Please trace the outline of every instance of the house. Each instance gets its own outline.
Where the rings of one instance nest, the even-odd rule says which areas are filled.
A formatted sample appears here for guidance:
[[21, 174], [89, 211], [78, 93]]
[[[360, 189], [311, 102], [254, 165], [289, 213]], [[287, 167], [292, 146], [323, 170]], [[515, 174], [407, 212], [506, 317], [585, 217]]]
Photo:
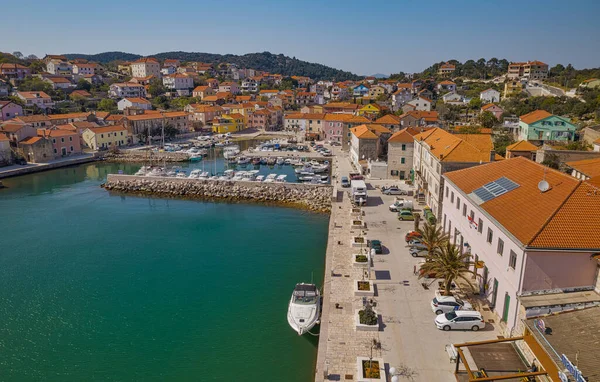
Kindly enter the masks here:
[[598, 152], [600, 152], [600, 138], [596, 140], [595, 140], [592, 145], [593, 147], [593, 151]]
[[468, 103], [469, 99], [468, 101], [464, 96], [459, 94], [455, 92], [451, 92], [443, 95], [442, 98], [443, 102], [447, 104], [463, 104]]
[[408, 102], [407, 105], [409, 105], [414, 106], [414, 110], [419, 111], [431, 111], [431, 107], [432, 103], [431, 99], [430, 99], [420, 96]]
[[[297, 92], [296, 95], [296, 104], [299, 105], [306, 105], [310, 104], [317, 103], [317, 93], [313, 92]], [[322, 100], [322, 97], [319, 98]]]
[[46, 71], [51, 74], [58, 75], [69, 76], [73, 74], [73, 68], [72, 64], [67, 61], [59, 60], [50, 60], [46, 65]]
[[553, 115], [544, 110], [537, 110], [524, 115], [519, 118], [519, 140], [526, 140], [553, 141], [570, 141], [574, 139], [576, 127], [569, 119]]
[[216, 93], [212, 87], [208, 86], [197, 86], [197, 87], [193, 89], [193, 97], [196, 97], [202, 99], [207, 96], [211, 96], [216, 94]]
[[129, 82], [127, 83], [115, 83], [110, 85], [109, 90], [109, 98], [146, 98], [146, 89], [144, 85]]
[[452, 75], [456, 68], [455, 65], [454, 65], [447, 62], [439, 66], [438, 73], [438, 75], [446, 77]]
[[276, 96], [279, 92], [279, 90], [275, 89], [264, 89], [259, 91], [259, 96], [261, 97], [265, 97], [270, 98]]
[[323, 127], [325, 124], [325, 113], [292, 113], [284, 115], [284, 126], [285, 130], [298, 132], [303, 131], [307, 140], [320, 140], [324, 134]]
[[82, 76], [85, 75], [99, 75], [103, 73], [102, 69], [98, 64], [94, 63], [74, 63], [73, 66], [73, 74]]
[[60, 89], [65, 90], [70, 88], [74, 86], [70, 80], [64, 77], [56, 77], [52, 76], [54, 77], [48, 77], [44, 79], [44, 81], [50, 84], [54, 90]]
[[161, 66], [157, 59], [150, 57], [145, 58], [141, 58], [131, 63], [130, 65], [132, 77], [144, 77], [153, 76], [157, 78], [161, 78], [161, 71], [160, 73]]
[[96, 74], [86, 74], [81, 76], [80, 77], [80, 78], [93, 85], [96, 85], [103, 84], [103, 80], [101, 76]]
[[[412, 93], [412, 89], [410, 88], [410, 84], [399, 84], [397, 90], [393, 93], [391, 99], [392, 106], [392, 110], [395, 111], [400, 110], [403, 105], [408, 102], [412, 100], [413, 96]], [[400, 87], [400, 85], [406, 85], [409, 87]]]
[[186, 133], [191, 131], [191, 125], [190, 114], [184, 111], [162, 112], [153, 111], [149, 110], [145, 110], [142, 114], [130, 115], [125, 118], [125, 125], [134, 143], [135, 143], [140, 141], [140, 137], [149, 132], [159, 130], [166, 126], [169, 126], [175, 129], [180, 133]]
[[111, 126], [92, 128], [87, 128], [82, 135], [83, 140], [87, 146], [94, 150], [108, 149], [121, 146], [128, 144], [128, 130], [122, 125], [115, 125]]
[[9, 86], [7, 82], [1, 79], [0, 80], [0, 97], [7, 97], [9, 94]]
[[144, 98], [138, 98], [124, 98], [120, 100], [117, 104], [118, 110], [122, 111], [128, 108], [142, 109], [147, 110], [151, 110], [152, 106], [151, 102]]
[[242, 92], [246, 92], [255, 93], [259, 90], [260, 82], [255, 78], [251, 77], [243, 80], [241, 84], [241, 88]]
[[364, 116], [372, 120], [373, 120], [381, 113], [382, 109], [381, 105], [370, 103], [360, 108], [357, 113], [360, 116]]
[[235, 113], [233, 114], [224, 114], [217, 118], [213, 119], [212, 124], [212, 133], [222, 134], [235, 132], [243, 130], [245, 128], [244, 121], [244, 116], [240, 114]]
[[437, 86], [438, 91], [456, 92], [456, 83], [452, 82], [454, 81], [445, 80], [440, 82], [439, 82]]
[[370, 124], [371, 122], [369, 119], [363, 116], [355, 116], [351, 114], [341, 113], [327, 113], [325, 117], [324, 127], [322, 129], [324, 134], [323, 139], [329, 142], [339, 142], [344, 150], [348, 149], [349, 147], [351, 136], [350, 129], [363, 124]]
[[45, 55], [41, 62], [47, 63], [53, 60], [63, 61], [67, 61], [67, 58], [63, 55]]
[[349, 95], [348, 88], [344, 86], [337, 84], [336, 84], [332, 86], [330, 92], [329, 90], [330, 99], [334, 101], [340, 101], [349, 98]]
[[523, 85], [520, 81], [516, 80], [509, 80], [504, 83], [504, 95], [503, 93], [504, 98], [511, 97], [509, 96], [517, 95], [521, 93], [523, 89]]
[[178, 73], [174, 73], [163, 77], [163, 85], [172, 92], [176, 93], [179, 96], [190, 96], [190, 90], [194, 87], [194, 83], [193, 78], [185, 74]]
[[163, 67], [173, 67], [177, 68], [181, 65], [180, 60], [176, 59], [165, 59], [163, 63]]
[[183, 110], [190, 113], [190, 120], [194, 122], [201, 122], [204, 126], [210, 121], [221, 116], [224, 112], [223, 108], [219, 106], [204, 105], [198, 104], [189, 104]]
[[273, 131], [280, 130], [283, 126], [283, 113], [281, 107], [267, 107], [251, 111], [248, 115], [248, 127], [250, 128], [261, 129], [267, 131]]
[[92, 94], [84, 90], [75, 90], [70, 93], [69, 98], [70, 98], [75, 101], [79, 99], [88, 99], [92, 98]]
[[150, 85], [150, 83], [154, 80], [159, 78], [153, 75], [148, 75], [150, 76], [140, 77], [132, 77], [130, 81], [132, 83], [134, 83], [140, 85]]
[[430, 90], [426, 88], [417, 92], [417, 96], [423, 98], [429, 99], [429, 100], [433, 99], [434, 95], [434, 93]]
[[400, 117], [393, 114], [386, 114], [386, 115], [375, 120], [374, 123], [381, 125], [392, 131], [396, 131], [400, 129]]
[[367, 96], [369, 92], [369, 88], [363, 84], [361, 84], [353, 88], [352, 95], [354, 97], [362, 97]]
[[368, 159], [378, 159], [378, 147], [379, 137], [376, 133], [369, 129], [367, 125], [361, 125], [351, 129], [350, 154], [350, 159], [353, 165], [363, 174], [366, 167]]
[[377, 98], [379, 96], [387, 94], [387, 89], [380, 85], [375, 85], [371, 87], [370, 88], [368, 92], [369, 97], [373, 98]]
[[19, 104], [9, 101], [0, 101], [0, 122], [9, 120], [14, 118], [20, 115], [23, 115], [23, 108]]
[[5, 134], [0, 131], [0, 167], [10, 165], [13, 163], [13, 156], [9, 138]]
[[413, 136], [420, 132], [420, 131], [413, 128], [405, 128], [393, 134], [387, 141], [387, 156], [388, 172], [389, 178], [402, 180], [414, 178], [413, 171], [414, 141]]
[[443, 192], [444, 186], [443, 174], [449, 171], [471, 167], [501, 159], [495, 152], [491, 135], [487, 134], [452, 134], [440, 128], [434, 128], [418, 134], [414, 136], [414, 146], [413, 167], [415, 174], [415, 181], [421, 200], [431, 207], [432, 211], [439, 220], [444, 202]]
[[2, 124], [0, 131], [6, 136], [13, 147], [17, 146], [19, 142], [29, 137], [36, 136], [37, 134], [37, 130], [31, 124], [27, 124], [18, 122], [14, 122], [10, 121], [10, 122]]
[[590, 79], [588, 79], [583, 81], [579, 86], [580, 89], [596, 89], [600, 88], [600, 79], [594, 78]]
[[241, 91], [237, 83], [233, 82], [224, 82], [218, 86], [218, 92], [223, 92], [230, 93], [234, 95], [240, 94], [242, 92]]
[[565, 163], [568, 167], [572, 169], [571, 175], [576, 178], [582, 180], [587, 180], [593, 178], [600, 177], [600, 158], [596, 158], [592, 159], [588, 159], [576, 161], [567, 162]]
[[481, 297], [486, 300], [502, 335], [518, 335], [522, 330], [522, 318], [541, 314], [540, 305], [523, 303], [535, 298], [538, 302], [558, 293], [564, 298], [563, 303], [547, 302], [543, 311], [552, 312], [551, 306], [555, 306], [557, 312], [561, 310], [560, 305], [565, 304], [570, 292], [592, 291], [598, 286], [598, 262], [593, 258], [600, 250], [600, 221], [597, 217], [600, 212], [600, 200], [597, 180], [580, 181], [568, 175], [523, 158], [518, 157], [451, 172], [444, 174], [444, 185], [443, 227], [460, 249], [471, 254], [478, 277], [473, 279]]
[[485, 101], [483, 102], [490, 103], [499, 102], [500, 100], [500, 94], [501, 93], [496, 90], [490, 88], [480, 92], [480, 100]]
[[49, 95], [41, 91], [36, 92], [17, 92], [17, 97], [24, 101], [26, 107], [30, 108], [36, 106], [41, 109], [46, 111], [53, 108], [55, 104]]
[[[161, 68], [161, 71], [160, 71], [163, 76], [170, 75], [175, 73], [188, 72], [185, 70], [189, 68], [179, 68], [179, 69], [174, 66], [168, 66]], [[192, 69], [192, 70], [194, 69], [190, 68], [188, 69]]]
[[435, 111], [409, 111], [399, 116], [400, 120], [400, 128], [411, 127], [418, 127], [435, 125], [439, 125], [439, 114]]
[[523, 78], [527, 80], [542, 80], [547, 78], [548, 74], [548, 65], [542, 62], [538, 61], [530, 61], [526, 62], [518, 62], [510, 63], [508, 68], [507, 79], [512, 80]]
[[331, 102], [322, 106], [325, 113], [338, 113], [357, 114], [360, 107], [360, 105], [352, 103], [344, 102]]
[[492, 113], [497, 120], [500, 120], [504, 112], [504, 111], [500, 106], [490, 103], [490, 104], [483, 105], [481, 109], [481, 113], [486, 112], [486, 111]]
[[8, 80], [22, 80], [31, 74], [31, 70], [27, 67], [20, 64], [10, 63], [0, 63], [0, 76]]
[[36, 135], [49, 139], [52, 143], [54, 158], [58, 158], [81, 154], [82, 150], [79, 133], [75, 131], [53, 128], [49, 129], [38, 129]]
[[37, 136], [32, 136], [22, 140], [18, 144], [18, 152], [28, 163], [44, 163], [54, 159], [53, 148], [51, 142], [48, 138]]
[[518, 141], [506, 147], [506, 158], [508, 159], [518, 157], [524, 157], [533, 161], [535, 161], [537, 152], [539, 148], [528, 141], [522, 140], [523, 141]]

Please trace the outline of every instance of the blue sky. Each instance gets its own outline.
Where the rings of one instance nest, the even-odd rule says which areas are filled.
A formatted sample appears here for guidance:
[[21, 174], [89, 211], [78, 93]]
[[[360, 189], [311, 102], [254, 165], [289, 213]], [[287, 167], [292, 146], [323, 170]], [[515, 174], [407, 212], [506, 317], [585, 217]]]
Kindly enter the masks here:
[[435, 62], [452, 59], [506, 58], [513, 61], [540, 60], [552, 65], [572, 63], [576, 68], [600, 67], [600, 0], [559, 1], [555, 0], [443, 1], [398, 0], [340, 1], [235, 0], [205, 1], [106, 0], [94, 2], [67, 0], [56, 2], [44, 0], [25, 1], [2, 1], [2, 13], [0, 51], [31, 53], [41, 56], [47, 53], [97, 53], [107, 51], [122, 51], [147, 55], [167, 51], [187, 51], [240, 54], [267, 51], [284, 54], [361, 74], [421, 71]]

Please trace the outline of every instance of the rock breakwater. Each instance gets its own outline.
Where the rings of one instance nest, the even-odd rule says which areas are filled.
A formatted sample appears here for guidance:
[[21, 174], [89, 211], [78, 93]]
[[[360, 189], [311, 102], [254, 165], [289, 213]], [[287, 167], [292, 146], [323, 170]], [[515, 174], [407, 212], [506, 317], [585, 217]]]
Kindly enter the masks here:
[[179, 152], [159, 152], [136, 150], [128, 150], [130, 151], [110, 152], [105, 153], [103, 157], [106, 161], [115, 162], [149, 163], [176, 162], [181, 162], [188, 161], [189, 157], [187, 154]]
[[110, 174], [106, 182], [101, 186], [108, 190], [118, 192], [204, 200], [255, 202], [290, 206], [318, 212], [329, 212], [331, 208], [332, 185], [316, 185], [289, 183], [266, 183], [239, 181], [188, 179], [157, 177], [146, 177]]

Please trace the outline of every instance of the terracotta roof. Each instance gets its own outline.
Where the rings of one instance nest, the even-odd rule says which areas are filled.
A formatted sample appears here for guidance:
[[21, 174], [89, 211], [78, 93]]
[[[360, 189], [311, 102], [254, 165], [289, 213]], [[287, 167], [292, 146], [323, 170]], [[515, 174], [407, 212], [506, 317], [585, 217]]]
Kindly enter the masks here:
[[30, 137], [26, 138], [19, 142], [19, 144], [33, 144], [41, 140], [43, 138], [38, 136], [37, 136], [35, 137]]
[[37, 132], [38, 136], [62, 137], [67, 136], [76, 136], [78, 135], [76, 131], [63, 129], [57, 129], [59, 128], [55, 129], [37, 129]]
[[593, 144], [600, 145], [600, 138], [597, 139], [593, 142]]
[[442, 129], [438, 128], [435, 128], [416, 135], [414, 140], [423, 141], [430, 147], [430, 153], [443, 162], [460, 162], [477, 163], [490, 161], [491, 150], [493, 150], [493, 143], [490, 135], [484, 134], [459, 134], [453, 135]]
[[145, 104], [151, 104], [151, 102], [146, 99], [138, 97], [133, 97], [135, 98], [123, 98], [126, 100], [132, 103]]
[[539, 148], [528, 141], [522, 140], [521, 141], [517, 141], [517, 142], [506, 147], [507, 152], [508, 151], [537, 151]]
[[534, 111], [529, 113], [521, 116], [520, 119], [523, 123], [529, 124], [534, 123], [538, 121], [546, 118], [552, 116], [552, 114], [544, 110], [536, 110]]
[[481, 107], [482, 110], [484, 111], [489, 109], [493, 107], [500, 108], [498, 109], [504, 110], [501, 107], [492, 103], [488, 103], [490, 104], [487, 104]]
[[600, 158], [596, 158], [592, 159], [589, 159], [576, 161], [566, 162], [566, 165], [583, 174], [591, 178], [595, 177], [600, 176]]
[[406, 113], [402, 114], [399, 118], [401, 119], [407, 116], [411, 116], [417, 119], [423, 119], [427, 122], [434, 122], [438, 121], [438, 112], [436, 111], [421, 111], [411, 110]]
[[47, 118], [51, 120], [67, 119], [74, 118], [86, 118], [92, 113], [88, 112], [80, 112], [78, 113], [55, 114], [51, 114], [47, 115]]
[[378, 139], [378, 136], [365, 125], [361, 125], [350, 129], [353, 135], [360, 139]]
[[106, 133], [111, 132], [126, 131], [127, 129], [122, 125], [115, 125], [111, 126], [101, 127], [91, 128], [87, 129], [91, 131], [95, 134]]
[[377, 124], [369, 124], [368, 126], [370, 130], [376, 133], [391, 133], [391, 131], [387, 128], [381, 125]]
[[157, 59], [156, 59], [152, 57], [147, 57], [145, 58], [141, 58], [133, 62], [133, 64], [142, 63], [158, 63]]
[[413, 143], [414, 141], [413, 135], [412, 135], [408, 132], [406, 128], [395, 133], [388, 139], [388, 143], [392, 142], [403, 143]]
[[259, 92], [260, 94], [273, 93], [278, 93], [279, 91], [280, 90], [272, 89], [263, 89], [265, 90], [260, 90]]
[[104, 119], [108, 117], [110, 114], [109, 112], [101, 111], [96, 111], [95, 114], [96, 117], [100, 119]]
[[40, 91], [36, 91], [38, 92], [18, 92], [17, 94], [22, 97], [26, 99], [46, 98], [50, 98], [50, 96], [44, 92]]
[[10, 123], [6, 123], [1, 126], [1, 130], [5, 132], [15, 133], [24, 127], [29, 126], [24, 124]]
[[88, 92], [84, 90], [75, 90], [69, 95], [73, 96], [75, 95], [83, 97], [91, 97], [92, 95]]
[[358, 109], [361, 105], [351, 103], [343, 102], [334, 102], [323, 105], [324, 108], [334, 108], [349, 109], [354, 110]]
[[[558, 171], [550, 169], [537, 163], [522, 157], [519, 157], [447, 173], [443, 175], [464, 192], [468, 194], [488, 183], [505, 177], [518, 184], [517, 188], [479, 205], [524, 245], [528, 245], [538, 236], [551, 220], [553, 216], [576, 189], [580, 182], [574, 178]], [[583, 220], [573, 219], [572, 223], [573, 229], [583, 229], [582, 221], [595, 223], [590, 226], [598, 226], [598, 219]], [[539, 190], [537, 185], [544, 177], [550, 185], [550, 189], [542, 194]], [[595, 227], [596, 233], [600, 227]], [[582, 210], [581, 214], [588, 214]], [[599, 235], [594, 236], [600, 239]]]
[[287, 119], [310, 119], [321, 120], [325, 119], [325, 118], [327, 114], [323, 113], [292, 113], [285, 115], [286, 120]]
[[71, 80], [70, 82], [68, 79], [61, 77], [50, 77], [46, 79], [54, 83], [66, 83], [71, 84]]
[[212, 88], [208, 86], [198, 86], [192, 90], [194, 91], [192, 92], [202, 92], [208, 90], [206, 89], [211, 89], [212, 91]]
[[445, 81], [442, 81], [438, 84], [443, 85], [457, 85], [453, 82], [448, 80], [443, 80]]
[[19, 121], [25, 123], [30, 123], [37, 122], [48, 121], [51, 119], [47, 117], [49, 116], [43, 115], [33, 115], [25, 116], [21, 115], [14, 118], [15, 121]]
[[115, 83], [110, 86], [123, 87], [143, 87], [145, 86], [137, 83], [131, 82], [127, 82], [129, 83]]
[[123, 120], [125, 117], [122, 115], [110, 115], [103, 119], [105, 119], [105, 121], [115, 121], [117, 122]]
[[350, 119], [347, 121], [350, 123], [359, 123], [363, 124], [370, 123], [372, 122], [367, 118], [363, 116], [356, 116], [352, 115]]

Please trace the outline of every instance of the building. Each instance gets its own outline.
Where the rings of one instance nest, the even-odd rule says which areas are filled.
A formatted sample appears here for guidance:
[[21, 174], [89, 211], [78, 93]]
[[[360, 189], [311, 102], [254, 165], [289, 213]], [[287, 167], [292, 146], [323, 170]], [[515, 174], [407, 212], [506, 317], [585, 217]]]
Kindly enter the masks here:
[[574, 139], [574, 135], [577, 127], [571, 123], [569, 119], [553, 115], [544, 110], [537, 110], [519, 117], [519, 140], [549, 141], [570, 141]]
[[75, 90], [71, 92], [69, 96], [70, 99], [76, 101], [79, 99], [88, 99], [92, 98], [92, 94], [84, 90]]
[[364, 173], [367, 166], [367, 160], [372, 159], [378, 159], [378, 148], [379, 136], [371, 130], [369, 129], [367, 125], [361, 125], [351, 129], [350, 154], [350, 159], [353, 165], [362, 173]]
[[454, 81], [445, 80], [440, 82], [439, 82], [437, 86], [438, 91], [453, 92], [457, 91], [456, 87], [456, 83], [452, 82]]
[[480, 92], [480, 100], [484, 101], [486, 103], [490, 103], [499, 102], [500, 100], [500, 94], [501, 93], [496, 90], [490, 88]]
[[31, 124], [26, 124], [16, 121], [13, 123], [11, 120], [10, 122], [2, 124], [0, 130], [9, 140], [12, 146], [15, 147], [17, 146], [19, 142], [29, 137], [36, 136], [38, 131]]
[[205, 125], [210, 121], [221, 116], [225, 112], [223, 108], [219, 106], [206, 105], [196, 104], [189, 104], [183, 110], [190, 113], [190, 120], [193, 122], [199, 122]]
[[237, 83], [228, 81], [229, 82], [224, 82], [220, 84], [219, 83], [218, 92], [232, 93], [230, 94], [236, 95], [241, 93], [241, 91]]
[[191, 131], [191, 125], [190, 114], [184, 111], [163, 112], [151, 111], [144, 111], [144, 113], [135, 115], [130, 115], [125, 118], [125, 124], [133, 143], [143, 141], [142, 137], [150, 135], [157, 136], [161, 134], [162, 128], [169, 126], [175, 129], [180, 133], [186, 133]]
[[383, 108], [383, 107], [377, 104], [372, 103], [368, 103], [370, 104], [365, 105], [358, 110], [357, 114], [360, 116], [364, 116], [372, 120], [376, 119], [377, 116], [382, 112]]
[[110, 85], [109, 92], [109, 98], [146, 98], [146, 89], [144, 85], [138, 84], [131, 82], [126, 83], [115, 83]]
[[520, 94], [522, 92], [523, 88], [523, 84], [518, 80], [509, 80], [504, 83], [504, 95], [503, 93], [504, 98]]
[[432, 102], [430, 99], [423, 97], [420, 96], [408, 102], [407, 105], [415, 106], [413, 110], [420, 111], [431, 111], [431, 108]]
[[471, 99], [468, 99], [464, 96], [455, 92], [450, 92], [443, 95], [442, 99], [445, 104], [451, 104], [460, 105], [468, 103]]
[[492, 113], [497, 120], [500, 120], [504, 112], [504, 110], [499, 106], [494, 104], [489, 104], [484, 105], [481, 109], [481, 113], [486, 112], [486, 111]]
[[47, 72], [51, 74], [58, 75], [69, 76], [73, 74], [73, 68], [72, 64], [67, 61], [59, 60], [51, 60], [46, 64], [46, 68]]
[[13, 157], [12, 150], [9, 138], [2, 132], [0, 130], [0, 167], [10, 165], [13, 163]]
[[387, 94], [387, 89], [380, 85], [373, 85], [375, 86], [371, 86], [368, 93], [369, 97], [373, 98], [374, 99], [380, 96]]
[[0, 80], [0, 97], [8, 97], [9, 93], [9, 86], [7, 82], [1, 79]]
[[249, 77], [244, 79], [241, 84], [241, 88], [242, 92], [247, 92], [254, 93], [258, 92], [260, 84], [260, 81], [253, 77]]
[[393, 134], [387, 141], [387, 161], [389, 174], [389, 178], [396, 179], [413, 179], [414, 140], [413, 136], [419, 132], [415, 129], [411, 128], [405, 128]]
[[454, 65], [447, 62], [439, 66], [438, 73], [438, 75], [442, 76], [447, 77], [452, 75], [456, 68], [455, 65]]
[[[393, 112], [401, 109], [403, 105], [412, 100], [413, 96], [411, 86], [411, 84], [399, 84], [397, 90], [391, 95], [392, 108]], [[406, 85], [402, 87], [399, 85]]]
[[333, 102], [323, 105], [323, 109], [325, 113], [341, 113], [354, 114], [358, 114], [358, 110], [360, 107], [360, 105], [352, 103], [344, 102]]
[[53, 150], [54, 158], [58, 158], [82, 154], [82, 149], [80, 140], [80, 136], [77, 131], [61, 129], [54, 128], [50, 129], [38, 129], [37, 135], [48, 139], [51, 141]]
[[566, 162], [567, 166], [572, 169], [571, 174], [574, 177], [581, 180], [587, 180], [593, 178], [600, 177], [600, 158], [595, 158], [593, 159], [588, 159], [576, 161]]
[[400, 117], [393, 114], [387, 114], [375, 120], [374, 123], [377, 124], [381, 125], [392, 131], [398, 131], [400, 128]]
[[362, 97], [367, 96], [369, 92], [369, 88], [363, 84], [359, 84], [359, 85], [353, 88], [352, 95], [354, 97]]
[[74, 86], [70, 80], [64, 77], [48, 77], [43, 80], [51, 85], [53, 90], [61, 89], [64, 90], [68, 89]]
[[53, 159], [54, 157], [53, 149], [51, 141], [47, 138], [38, 136], [31, 136], [18, 142], [18, 152], [28, 163], [44, 163]]
[[568, 175], [523, 158], [518, 157], [443, 174], [445, 199], [442, 224], [452, 241], [463, 251], [470, 252], [477, 266], [476, 270], [479, 276], [476, 281], [481, 296], [489, 303], [489, 308], [496, 315], [502, 334], [522, 333], [521, 317], [541, 312], [528, 312], [522, 301], [530, 298], [541, 299], [546, 295], [595, 289], [598, 280], [598, 262], [592, 257], [600, 251], [600, 220], [596, 219], [600, 211], [600, 195], [597, 191], [598, 182], [578, 180]]
[[88, 147], [94, 150], [111, 149], [109, 148], [123, 146], [128, 144], [128, 130], [122, 125], [111, 126], [92, 128], [87, 128], [82, 135], [83, 140]]
[[102, 69], [98, 64], [94, 63], [77, 63], [73, 64], [73, 74], [82, 76], [85, 75], [99, 75], [103, 73]]
[[155, 58], [149, 57], [147, 58], [141, 58], [135, 61], [130, 64], [131, 72], [132, 77], [137, 77], [135, 78], [153, 76], [157, 78], [161, 78], [161, 73], [160, 71], [161, 67], [159, 62]]
[[591, 78], [593, 79], [584, 80], [579, 86], [580, 89], [596, 89], [600, 88], [600, 79], [595, 78]]
[[0, 122], [9, 120], [21, 115], [23, 115], [23, 109], [20, 105], [10, 101], [0, 101]]
[[520, 62], [510, 63], [508, 69], [507, 78], [510, 80], [518, 79], [522, 78], [528, 80], [542, 80], [547, 78], [548, 74], [548, 65], [542, 62], [538, 61], [529, 61], [527, 62]]
[[32, 71], [27, 67], [19, 64], [7, 63], [0, 63], [0, 76], [8, 80], [21, 80], [30, 75]]
[[539, 148], [528, 141], [522, 140], [510, 145], [506, 147], [506, 158], [508, 159], [518, 157], [524, 157], [533, 161], [537, 161], [536, 160], [537, 151]]
[[178, 73], [174, 73], [163, 77], [163, 85], [172, 92], [174, 92], [179, 96], [188, 96], [191, 94], [190, 90], [194, 88], [194, 83], [193, 78], [185, 74]]
[[323, 100], [322, 96], [317, 96], [317, 93], [313, 92], [297, 92], [296, 95], [296, 104], [299, 105], [307, 105], [317, 103], [319, 103], [318, 100]]
[[447, 172], [471, 167], [501, 159], [495, 152], [491, 135], [487, 134], [452, 134], [440, 128], [433, 128], [414, 136], [414, 146], [413, 167], [415, 174], [415, 180], [421, 200], [426, 202], [431, 208], [436, 217], [440, 220], [444, 197], [442, 192], [444, 185], [442, 175]]
[[212, 132], [219, 134], [231, 133], [243, 130], [245, 127], [244, 120], [244, 116], [236, 113], [230, 114], [224, 114], [217, 118], [213, 119], [212, 124]]
[[216, 94], [216, 93], [212, 87], [208, 86], [197, 86], [197, 87], [193, 89], [193, 97], [196, 97], [202, 99], [207, 96], [212, 96]]
[[325, 123], [325, 113], [292, 113], [284, 116], [284, 126], [285, 130], [289, 131], [304, 132], [307, 140], [320, 140], [323, 134], [323, 127]]
[[118, 110], [122, 111], [128, 108], [131, 108], [147, 110], [151, 110], [152, 106], [151, 102], [144, 98], [122, 98], [117, 104]]
[[55, 104], [49, 95], [44, 92], [40, 91], [38, 92], [17, 92], [17, 97], [24, 101], [26, 107], [30, 108], [36, 106], [41, 109], [45, 111], [53, 108]]
[[439, 114], [435, 111], [409, 111], [399, 116], [401, 128], [410, 127], [421, 127], [426, 126], [439, 125]]

